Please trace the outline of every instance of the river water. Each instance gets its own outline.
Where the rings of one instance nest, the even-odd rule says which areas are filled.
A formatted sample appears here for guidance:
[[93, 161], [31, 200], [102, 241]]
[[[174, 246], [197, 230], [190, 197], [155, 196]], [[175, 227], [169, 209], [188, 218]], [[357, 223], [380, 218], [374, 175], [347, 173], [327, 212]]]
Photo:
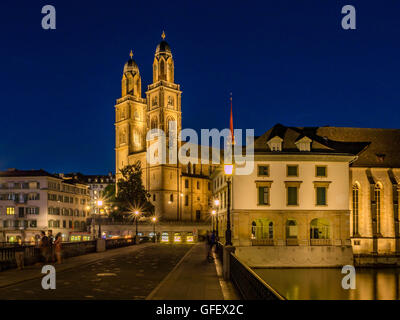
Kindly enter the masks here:
[[341, 273], [341, 269], [331, 268], [289, 268], [285, 269], [253, 269], [259, 276], [282, 295], [290, 300], [400, 300], [400, 269], [385, 268], [381, 269], [361, 268], [356, 270], [356, 289], [344, 290], [341, 285], [342, 280], [345, 275]]

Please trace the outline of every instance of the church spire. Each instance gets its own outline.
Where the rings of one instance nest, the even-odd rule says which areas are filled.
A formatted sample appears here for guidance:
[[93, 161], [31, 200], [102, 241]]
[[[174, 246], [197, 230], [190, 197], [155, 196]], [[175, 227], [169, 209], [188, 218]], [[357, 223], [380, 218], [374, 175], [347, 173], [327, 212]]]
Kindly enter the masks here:
[[131, 60], [133, 59], [133, 51], [131, 50], [129, 55]]
[[161, 37], [163, 40], [164, 41], [166, 36], [164, 30], [163, 31]]

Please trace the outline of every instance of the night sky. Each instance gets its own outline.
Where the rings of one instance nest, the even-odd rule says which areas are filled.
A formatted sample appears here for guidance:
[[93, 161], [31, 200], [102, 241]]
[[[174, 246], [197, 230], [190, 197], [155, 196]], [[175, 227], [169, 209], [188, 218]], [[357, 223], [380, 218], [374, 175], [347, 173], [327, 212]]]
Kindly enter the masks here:
[[[164, 29], [175, 60], [175, 81], [182, 85], [183, 128], [224, 128], [229, 126], [229, 93], [233, 92], [234, 128], [253, 128], [258, 136], [277, 123], [295, 126], [345, 126], [399, 128], [400, 74], [400, 1], [275, 0], [253, 1], [119, 1], [17, 1], [3, 0], [0, 4], [1, 19], [0, 82], [1, 111], [0, 168], [44, 169], [50, 172], [81, 172], [89, 174], [99, 174], [114, 170], [114, 104], [119, 95], [123, 67], [132, 48], [141, 73], [143, 94], [152, 79], [152, 64], [155, 50]], [[348, 4], [355, 5], [357, 12], [357, 30], [342, 30], [341, 25], [341, 8]], [[57, 11], [57, 30], [41, 29], [41, 7], [47, 4], [54, 5]]]

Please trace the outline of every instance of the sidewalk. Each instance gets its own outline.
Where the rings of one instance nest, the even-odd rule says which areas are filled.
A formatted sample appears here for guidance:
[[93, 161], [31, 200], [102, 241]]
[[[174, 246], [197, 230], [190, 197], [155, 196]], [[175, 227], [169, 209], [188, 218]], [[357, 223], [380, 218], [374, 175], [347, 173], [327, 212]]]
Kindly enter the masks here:
[[192, 247], [176, 266], [167, 276], [149, 295], [145, 300], [235, 300], [239, 299], [237, 294], [231, 283], [223, 280], [221, 267], [218, 260], [210, 263], [206, 259], [206, 249], [204, 243], [198, 243]]
[[[100, 260], [111, 258], [115, 256], [126, 254], [140, 250], [146, 247], [154, 245], [153, 243], [146, 243], [142, 244], [136, 245], [126, 247], [108, 250], [104, 252], [94, 253], [74, 257], [64, 260], [61, 265], [54, 264], [56, 272], [60, 272], [71, 269], [94, 263]], [[6, 287], [12, 285], [22, 282], [42, 277], [45, 275], [41, 273], [42, 265], [34, 265], [32, 266], [28, 266], [21, 270], [13, 269], [0, 272], [0, 288]]]

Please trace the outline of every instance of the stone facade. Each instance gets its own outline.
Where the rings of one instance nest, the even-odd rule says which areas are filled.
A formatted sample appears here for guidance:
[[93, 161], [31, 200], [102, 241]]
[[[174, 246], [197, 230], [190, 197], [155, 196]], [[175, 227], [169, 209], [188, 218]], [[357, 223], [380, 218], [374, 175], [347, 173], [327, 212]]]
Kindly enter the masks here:
[[53, 236], [60, 232], [65, 241], [87, 239], [86, 231], [87, 205], [90, 199], [88, 189], [86, 185], [63, 179], [58, 176], [50, 174], [42, 170], [21, 170], [11, 169], [7, 171], [0, 172], [0, 242], [12, 242], [16, 241], [33, 242], [37, 239], [41, 231], [53, 230]]
[[[172, 163], [168, 161], [164, 164], [150, 164], [146, 158], [146, 154], [150, 152], [153, 142], [145, 140], [149, 129], [160, 129], [167, 133], [166, 143], [169, 147], [169, 126], [171, 121], [176, 123], [176, 131], [180, 132], [182, 127], [181, 94], [180, 86], [174, 82], [174, 62], [171, 50], [167, 42], [163, 40], [157, 45], [153, 65], [153, 83], [149, 85], [146, 94], [146, 98], [142, 98], [141, 87], [141, 79], [138, 66], [132, 58], [125, 64], [122, 80], [122, 96], [115, 105], [116, 118], [115, 125], [116, 138], [115, 142], [116, 166], [116, 181], [121, 177], [119, 170], [125, 166], [140, 161], [143, 169], [143, 182], [145, 187], [151, 195], [151, 200], [155, 208], [155, 214], [162, 220], [180, 220], [193, 221], [206, 220], [209, 215], [209, 200], [211, 193], [209, 174], [209, 166], [201, 163], [195, 166]], [[182, 143], [178, 139], [174, 142], [179, 148]]]

